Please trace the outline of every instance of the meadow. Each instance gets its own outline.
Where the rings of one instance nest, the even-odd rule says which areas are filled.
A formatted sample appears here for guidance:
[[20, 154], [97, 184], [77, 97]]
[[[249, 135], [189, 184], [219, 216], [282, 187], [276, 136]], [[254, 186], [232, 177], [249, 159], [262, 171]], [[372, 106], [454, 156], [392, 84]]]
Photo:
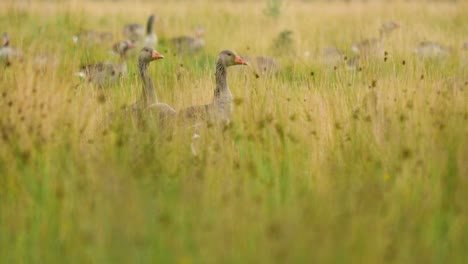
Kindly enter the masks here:
[[[9, 31], [12, 46], [22, 50], [23, 59], [0, 68], [0, 263], [405, 263], [468, 263], [468, 51], [462, 49], [462, 43], [468, 40], [468, 2], [382, 1], [357, 2], [283, 1], [278, 15], [268, 14], [266, 1], [25, 1], [3, 0], [0, 4], [0, 32]], [[188, 33], [199, 24], [204, 25], [206, 46], [203, 51], [189, 56], [179, 56], [162, 44], [156, 48], [166, 58], [151, 63], [150, 70], [158, 97], [178, 110], [193, 104], [209, 103], [213, 96], [215, 60], [220, 50], [229, 49], [248, 55], [268, 55], [278, 60], [283, 68], [276, 74], [256, 78], [251, 69], [239, 66], [228, 68], [228, 83], [235, 99], [235, 108], [229, 124], [219, 126], [208, 123], [200, 128], [196, 156], [191, 150], [193, 131], [184, 127], [172, 127], [169, 131], [150, 121], [144, 128], [124, 117], [109, 127], [102, 124], [108, 115], [135, 101], [142, 90], [134, 54], [128, 61], [129, 74], [115, 85], [101, 89], [74, 76], [81, 64], [116, 59], [108, 53], [110, 45], [75, 45], [71, 37], [82, 28], [112, 31], [118, 41], [123, 24], [133, 22], [144, 23], [151, 12], [160, 16], [154, 28], [160, 40]], [[348, 70], [344, 65], [330, 66], [320, 62], [321, 51], [328, 46], [337, 46], [352, 57], [351, 44], [363, 38], [377, 36], [380, 24], [394, 20], [402, 25], [385, 44], [388, 59], [374, 58], [363, 62], [360, 70]], [[438, 41], [452, 47], [452, 52], [444, 58], [421, 59], [412, 52], [424, 40]], [[292, 30], [292, 43], [286, 47], [275, 47], [272, 43], [282, 30]], [[40, 55], [53, 59], [39, 68], [32, 59]], [[184, 74], [177, 74], [181, 63], [184, 67]]]

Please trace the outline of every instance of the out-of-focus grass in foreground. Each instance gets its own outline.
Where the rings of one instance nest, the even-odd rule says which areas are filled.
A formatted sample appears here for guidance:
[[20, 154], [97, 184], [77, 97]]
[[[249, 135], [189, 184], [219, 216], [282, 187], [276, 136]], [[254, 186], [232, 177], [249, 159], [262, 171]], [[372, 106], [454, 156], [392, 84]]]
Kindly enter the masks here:
[[[8, 1], [0, 2], [0, 30], [11, 34], [11, 45], [23, 51], [23, 60], [0, 70], [0, 263], [143, 263], [468, 263], [468, 112], [467, 95], [468, 81], [467, 54], [461, 50], [462, 42], [468, 40], [468, 7], [466, 3], [309, 3], [297, 1], [285, 2], [278, 18], [266, 16], [264, 2], [191, 1], [177, 2], [90, 2], [76, 1], [55, 3]], [[102, 90], [79, 80], [74, 74], [82, 63], [117, 59], [108, 54], [109, 45], [73, 45], [72, 36], [82, 28], [114, 32], [117, 41], [123, 24], [133, 22], [144, 23], [151, 12], [161, 17], [154, 27], [160, 39], [190, 33], [199, 23], [205, 27], [207, 46], [202, 53], [180, 58], [167, 47], [157, 48], [166, 58], [151, 64], [150, 71], [160, 100], [178, 109], [211, 101], [214, 84], [214, 60], [221, 49], [233, 49], [240, 54], [273, 56], [282, 64], [282, 73], [256, 79], [250, 70], [241, 67], [229, 69], [228, 81], [237, 104], [229, 126], [202, 126], [196, 145], [198, 156], [191, 153], [192, 131], [179, 126], [168, 132], [151, 123], [144, 129], [123, 118], [109, 128], [102, 125], [109, 113], [117, 111], [137, 98], [140, 91], [135, 54], [129, 58], [129, 75], [120, 82]], [[340, 47], [351, 57], [350, 45], [361, 38], [377, 36], [380, 23], [396, 20], [402, 25], [386, 42], [387, 60], [374, 59], [364, 63], [361, 71], [347, 71], [343, 65], [335, 68], [320, 64], [320, 50], [330, 45]], [[452, 47], [453, 53], [446, 58], [423, 60], [414, 56], [413, 49], [422, 40], [435, 40]], [[294, 41], [286, 55], [272, 50], [272, 43], [279, 31], [292, 29]], [[39, 56], [47, 57], [47, 63], [40, 68], [33, 60]], [[176, 72], [181, 62], [186, 70], [178, 79]]]

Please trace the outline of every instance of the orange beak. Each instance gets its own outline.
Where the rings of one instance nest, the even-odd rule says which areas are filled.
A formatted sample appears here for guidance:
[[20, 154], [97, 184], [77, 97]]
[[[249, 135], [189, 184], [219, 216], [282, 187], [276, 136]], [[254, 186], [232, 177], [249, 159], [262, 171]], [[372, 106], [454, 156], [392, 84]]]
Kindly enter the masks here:
[[248, 65], [248, 61], [247, 63], [245, 60], [238, 56], [236, 56], [234, 60], [235, 63], [237, 64], [244, 65]]
[[164, 56], [156, 51], [153, 51], [152, 54], [152, 58], [155, 59], [163, 59], [164, 57]]
[[133, 42], [129, 42], [128, 47], [130, 48], [134, 48], [135, 46]]

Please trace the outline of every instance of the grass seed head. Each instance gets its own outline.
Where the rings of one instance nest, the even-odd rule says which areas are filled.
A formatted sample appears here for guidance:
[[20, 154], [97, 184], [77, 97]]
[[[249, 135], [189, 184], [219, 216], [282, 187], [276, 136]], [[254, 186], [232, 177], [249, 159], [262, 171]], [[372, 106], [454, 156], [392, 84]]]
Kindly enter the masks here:
[[103, 103], [105, 103], [106, 99], [105, 95], [101, 93], [97, 98], [97, 101], [102, 104]]
[[401, 153], [401, 157], [403, 160], [407, 160], [407, 159], [411, 158], [412, 154], [411, 150], [407, 147], [403, 147]]

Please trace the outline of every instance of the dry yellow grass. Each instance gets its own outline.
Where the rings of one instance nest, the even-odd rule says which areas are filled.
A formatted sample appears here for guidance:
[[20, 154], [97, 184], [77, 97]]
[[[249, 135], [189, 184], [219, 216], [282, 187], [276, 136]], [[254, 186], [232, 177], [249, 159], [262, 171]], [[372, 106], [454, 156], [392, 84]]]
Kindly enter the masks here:
[[[24, 51], [24, 58], [0, 69], [0, 263], [28, 262], [159, 263], [307, 263], [315, 262], [372, 263], [466, 263], [468, 242], [467, 196], [468, 180], [468, 106], [467, 102], [468, 54], [460, 48], [468, 36], [468, 3], [411, 2], [341, 3], [285, 1], [278, 19], [264, 15], [265, 2], [235, 1], [101, 2], [81, 1], [49, 2], [8, 0], [0, 2], [0, 30], [10, 32], [12, 46]], [[167, 133], [151, 122], [144, 130], [123, 119], [109, 129], [102, 124], [109, 114], [135, 101], [141, 91], [134, 56], [129, 61], [129, 75], [119, 83], [102, 90], [80, 81], [74, 74], [82, 63], [116, 59], [107, 54], [108, 46], [74, 46], [71, 38], [80, 28], [106, 30], [119, 37], [123, 23], [144, 22], [151, 12], [161, 16], [154, 28], [161, 39], [189, 33], [200, 23], [205, 27], [207, 46], [202, 53], [182, 58], [173, 55], [169, 47], [161, 46], [157, 49], [167, 57], [151, 64], [150, 71], [160, 100], [180, 109], [193, 104], [209, 103], [214, 86], [214, 61], [218, 52], [228, 48], [247, 55], [267, 55], [277, 58], [283, 67], [279, 74], [256, 79], [248, 68], [229, 68], [228, 83], [237, 102], [230, 126], [203, 126], [197, 146], [200, 155], [193, 156], [190, 149], [192, 131], [177, 127]], [[350, 57], [352, 43], [366, 37], [377, 37], [379, 25], [390, 20], [398, 21], [402, 27], [386, 42], [387, 60], [371, 59], [363, 64], [361, 71], [348, 71], [343, 64], [334, 68], [320, 63], [321, 50], [329, 45], [339, 47]], [[433, 40], [452, 47], [453, 53], [446, 58], [423, 60], [414, 56], [413, 50], [422, 40]], [[286, 29], [293, 30], [293, 43], [287, 52], [272, 49], [272, 42], [279, 32]], [[39, 54], [55, 62], [39, 69], [34, 60]], [[178, 80], [176, 71], [182, 62], [186, 73]]]

